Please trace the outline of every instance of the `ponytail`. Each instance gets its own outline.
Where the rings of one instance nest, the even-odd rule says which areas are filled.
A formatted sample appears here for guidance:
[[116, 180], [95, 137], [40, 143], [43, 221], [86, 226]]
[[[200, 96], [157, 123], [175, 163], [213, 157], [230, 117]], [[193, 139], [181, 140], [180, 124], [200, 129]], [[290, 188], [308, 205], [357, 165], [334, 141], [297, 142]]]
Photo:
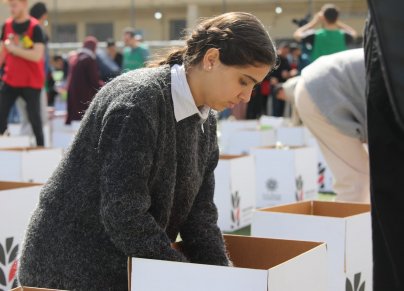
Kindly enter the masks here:
[[187, 47], [182, 47], [184, 48], [175, 48], [170, 50], [165, 56], [161, 57], [158, 58], [152, 61], [148, 64], [148, 67], [155, 67], [167, 65], [172, 66], [176, 64], [180, 65], [184, 63], [184, 57], [186, 53]]

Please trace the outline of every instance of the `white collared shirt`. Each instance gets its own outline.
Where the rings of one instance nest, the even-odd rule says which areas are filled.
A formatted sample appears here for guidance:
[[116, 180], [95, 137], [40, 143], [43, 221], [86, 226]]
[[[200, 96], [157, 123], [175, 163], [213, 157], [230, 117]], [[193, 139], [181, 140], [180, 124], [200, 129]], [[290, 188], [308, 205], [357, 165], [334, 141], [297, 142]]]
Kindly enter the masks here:
[[208, 119], [210, 111], [210, 109], [207, 105], [199, 109], [196, 105], [193, 97], [186, 77], [186, 73], [184, 65], [174, 65], [171, 69], [171, 92], [173, 101], [175, 118], [177, 122], [187, 118], [195, 114], [198, 114], [204, 123]]

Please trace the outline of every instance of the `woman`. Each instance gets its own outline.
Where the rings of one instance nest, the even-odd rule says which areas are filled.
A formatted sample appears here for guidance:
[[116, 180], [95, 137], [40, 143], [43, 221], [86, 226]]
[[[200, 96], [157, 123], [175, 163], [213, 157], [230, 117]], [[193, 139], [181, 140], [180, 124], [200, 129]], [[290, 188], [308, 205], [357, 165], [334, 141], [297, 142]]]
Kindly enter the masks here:
[[[214, 184], [214, 170], [218, 161], [218, 149], [216, 135], [216, 120], [210, 109], [221, 110], [249, 100], [253, 87], [266, 76], [276, 61], [274, 46], [264, 26], [252, 15], [245, 13], [228, 13], [202, 22], [187, 39], [185, 47], [174, 52], [151, 68], [137, 70], [126, 74], [109, 83], [98, 94], [86, 114], [76, 138], [66, 157], [42, 191], [40, 202], [32, 218], [26, 237], [19, 268], [19, 280], [24, 285], [73, 290], [127, 290], [127, 256], [229, 266], [222, 235], [217, 225], [217, 210], [213, 202]], [[184, 255], [171, 247], [180, 233], [184, 244]]]
[[88, 108], [92, 100], [103, 83], [100, 78], [99, 69], [97, 64], [96, 51], [98, 42], [96, 38], [89, 36], [85, 40], [81, 49], [75, 54], [71, 58], [69, 62], [69, 72], [67, 86], [68, 95], [67, 108], [67, 115], [66, 124], [71, 124], [72, 121], [80, 121]]

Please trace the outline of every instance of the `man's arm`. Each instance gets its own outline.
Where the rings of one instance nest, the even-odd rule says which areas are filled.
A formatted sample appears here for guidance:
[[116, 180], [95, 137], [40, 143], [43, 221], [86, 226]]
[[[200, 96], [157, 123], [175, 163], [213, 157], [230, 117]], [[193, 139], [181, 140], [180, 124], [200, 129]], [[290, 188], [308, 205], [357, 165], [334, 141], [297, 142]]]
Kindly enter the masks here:
[[348, 25], [340, 21], [338, 21], [337, 24], [338, 27], [342, 30], [351, 35], [353, 38], [357, 38], [358, 34], [356, 30]]
[[10, 40], [6, 40], [4, 44], [5, 48], [10, 53], [14, 55], [33, 62], [37, 62], [43, 58], [44, 56], [45, 49], [45, 45], [42, 43], [34, 43], [33, 48], [31, 49], [27, 49], [19, 47], [13, 44]]
[[322, 14], [321, 13], [317, 13], [310, 22], [303, 26], [299, 28], [294, 32], [293, 36], [295, 40], [299, 42], [303, 39], [306, 32], [310, 30], [315, 28], [321, 21]]

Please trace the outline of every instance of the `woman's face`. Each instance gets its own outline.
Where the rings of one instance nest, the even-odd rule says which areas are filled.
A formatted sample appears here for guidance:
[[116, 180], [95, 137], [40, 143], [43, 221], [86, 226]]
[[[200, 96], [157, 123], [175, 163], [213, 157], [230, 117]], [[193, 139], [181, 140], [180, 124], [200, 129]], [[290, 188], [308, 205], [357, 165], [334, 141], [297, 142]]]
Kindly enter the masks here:
[[227, 108], [233, 108], [241, 102], [248, 103], [251, 97], [252, 91], [256, 85], [260, 83], [267, 75], [271, 69], [269, 65], [252, 65], [240, 67], [236, 66], [227, 66], [221, 63], [219, 59], [212, 58], [207, 64], [204, 64], [204, 85], [202, 89], [203, 95], [203, 103], [213, 109], [221, 112]]

